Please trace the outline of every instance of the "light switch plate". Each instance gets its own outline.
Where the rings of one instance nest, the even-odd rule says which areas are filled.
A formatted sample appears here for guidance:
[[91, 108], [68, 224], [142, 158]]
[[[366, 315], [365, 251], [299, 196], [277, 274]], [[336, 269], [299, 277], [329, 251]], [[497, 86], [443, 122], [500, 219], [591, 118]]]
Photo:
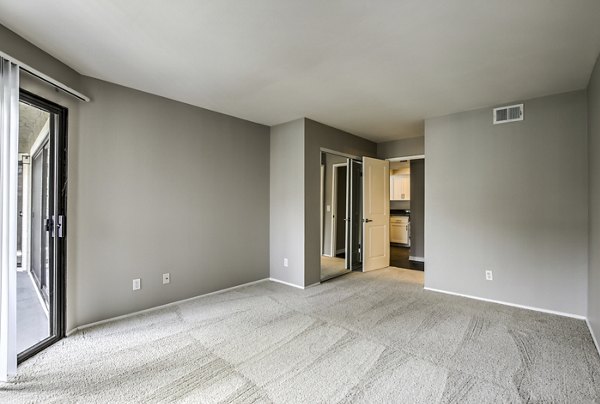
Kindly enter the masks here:
[[141, 289], [141, 279], [133, 279], [133, 291]]
[[164, 273], [163, 276], [163, 284], [169, 284], [170, 282], [170, 273]]

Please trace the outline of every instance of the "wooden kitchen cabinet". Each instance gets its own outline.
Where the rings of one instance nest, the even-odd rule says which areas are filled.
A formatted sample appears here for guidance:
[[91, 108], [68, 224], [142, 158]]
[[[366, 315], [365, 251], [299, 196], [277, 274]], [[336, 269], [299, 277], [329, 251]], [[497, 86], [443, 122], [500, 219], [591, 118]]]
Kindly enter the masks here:
[[395, 174], [393, 173], [390, 177], [390, 190], [391, 200], [398, 201], [410, 201], [410, 174]]
[[390, 216], [390, 242], [400, 244], [409, 245], [410, 236], [409, 233], [409, 218], [406, 216]]

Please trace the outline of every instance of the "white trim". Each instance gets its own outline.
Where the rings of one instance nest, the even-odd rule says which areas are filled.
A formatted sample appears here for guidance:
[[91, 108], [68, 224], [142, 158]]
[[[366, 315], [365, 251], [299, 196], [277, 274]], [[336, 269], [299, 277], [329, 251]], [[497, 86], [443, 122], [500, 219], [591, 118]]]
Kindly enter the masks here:
[[68, 337], [78, 331], [99, 325], [115, 321], [158, 310], [198, 299], [209, 296], [226, 292], [240, 288], [268, 281], [271, 279], [265, 278], [255, 281], [249, 282], [235, 286], [200, 295], [185, 299], [180, 300], [146, 309], [98, 321], [75, 327], [75, 328], [67, 332], [66, 335]]
[[400, 157], [390, 158], [386, 159], [386, 160], [391, 162], [406, 161], [422, 159], [426, 158], [425, 157], [425, 155], [409, 155], [411, 156]]
[[409, 256], [409, 260], [414, 261], [421, 262], [425, 262], [425, 258], [423, 257]]
[[330, 149], [324, 148], [320, 148], [320, 151], [323, 152], [336, 155], [339, 156], [348, 158], [360, 160], [362, 158], [359, 156], [353, 155], [345, 153], [344, 153]]
[[321, 284], [321, 282], [317, 282], [306, 286], [301, 286], [291, 283], [287, 282], [274, 278], [268, 278], [268, 280], [285, 285], [304, 290], [305, 289], [311, 288], [317, 286]]
[[345, 252], [345, 248], [341, 248], [343, 249], [337, 249], [336, 252], [336, 257], [337, 255], [338, 254], [343, 253]]
[[591, 325], [588, 319], [586, 318], [585, 320], [587, 324], [589, 330], [592, 337], [592, 339], [599, 354], [600, 354], [600, 345], [594, 333]]
[[0, 381], [6, 382], [17, 373], [17, 218], [19, 209], [17, 205], [18, 173], [19, 92], [20, 72], [17, 65], [0, 57], [0, 230]]
[[[300, 286], [292, 283], [287, 282], [274, 278], [268, 278], [268, 280], [278, 283], [293, 287], [300, 289], [305, 289], [305, 287], [304, 286]], [[312, 285], [311, 285], [307, 287], [314, 286]]]
[[552, 310], [545, 309], [531, 306], [516, 304], [503, 301], [496, 300], [490, 299], [469, 295], [453, 292], [437, 289], [426, 287], [424, 287], [425, 290], [457, 296], [477, 300], [499, 304], [514, 307], [535, 311], [551, 314], [583, 320], [586, 320], [586, 317], [580, 315]]
[[82, 101], [89, 102], [90, 98], [81, 93], [58, 81], [52, 78], [32, 67], [16, 59], [1, 51], [0, 52], [0, 57], [4, 59], [8, 60], [17, 65], [23, 71], [38, 78], [39, 79], [48, 83], [53, 86], [70, 95]]

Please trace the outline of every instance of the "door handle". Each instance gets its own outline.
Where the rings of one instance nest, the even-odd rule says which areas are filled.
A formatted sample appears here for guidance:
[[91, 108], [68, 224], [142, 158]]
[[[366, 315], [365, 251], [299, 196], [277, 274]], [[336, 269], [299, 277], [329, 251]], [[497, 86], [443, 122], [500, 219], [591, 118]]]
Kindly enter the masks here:
[[374, 220], [368, 219], [364, 219], [364, 222], [367, 223], [371, 222]]
[[65, 234], [64, 225], [64, 215], [58, 215], [58, 219], [56, 224], [58, 236], [60, 238], [64, 238], [64, 232]]

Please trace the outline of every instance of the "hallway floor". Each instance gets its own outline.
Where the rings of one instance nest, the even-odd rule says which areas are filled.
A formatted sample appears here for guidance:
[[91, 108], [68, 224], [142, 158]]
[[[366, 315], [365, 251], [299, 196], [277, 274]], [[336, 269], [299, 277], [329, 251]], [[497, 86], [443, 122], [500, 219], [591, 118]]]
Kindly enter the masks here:
[[402, 247], [394, 245], [390, 245], [390, 265], [395, 267], [415, 270], [424, 271], [426, 265], [422, 262], [414, 261], [409, 260], [410, 252], [410, 247]]
[[24, 271], [17, 271], [17, 351], [21, 352], [48, 337], [49, 333], [48, 318], [46, 313], [43, 308], [35, 286], [29, 274]]

